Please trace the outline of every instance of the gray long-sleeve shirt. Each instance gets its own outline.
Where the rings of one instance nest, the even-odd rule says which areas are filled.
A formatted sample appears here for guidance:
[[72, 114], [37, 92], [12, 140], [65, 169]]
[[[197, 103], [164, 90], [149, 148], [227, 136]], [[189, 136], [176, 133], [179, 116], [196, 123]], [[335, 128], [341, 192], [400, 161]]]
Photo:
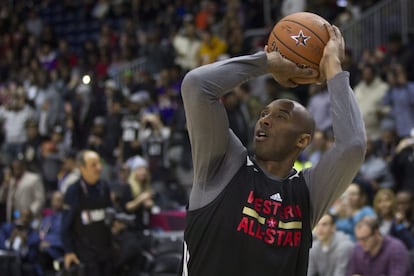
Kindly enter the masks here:
[[[200, 67], [187, 74], [182, 85], [182, 93], [188, 128], [191, 143], [194, 168], [194, 181], [192, 191], [190, 195], [189, 210], [194, 210], [205, 206], [217, 197], [230, 181], [247, 157], [247, 150], [229, 128], [224, 106], [220, 102], [220, 97], [229, 92], [237, 85], [252, 78], [266, 74], [267, 58], [263, 51], [253, 55], [234, 58]], [[362, 117], [349, 84], [349, 73], [341, 72], [328, 81], [328, 89], [330, 96], [332, 117], [335, 142], [331, 149], [323, 156], [316, 166], [303, 171], [309, 191], [311, 206], [311, 226], [315, 224], [336, 198], [340, 196], [351, 182], [363, 160], [365, 149], [365, 131]]]
[[345, 276], [346, 274], [349, 261], [352, 251], [354, 247], [354, 244], [348, 236], [342, 232], [338, 231], [333, 234], [332, 239], [329, 245], [325, 249], [323, 244], [318, 240], [314, 242], [310, 252], [308, 272], [307, 276]]

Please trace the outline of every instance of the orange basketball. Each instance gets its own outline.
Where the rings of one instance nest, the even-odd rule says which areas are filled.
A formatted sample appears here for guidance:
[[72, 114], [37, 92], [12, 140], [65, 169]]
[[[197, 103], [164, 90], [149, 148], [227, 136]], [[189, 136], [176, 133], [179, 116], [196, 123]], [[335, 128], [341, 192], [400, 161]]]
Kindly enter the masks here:
[[[323, 52], [325, 46], [329, 39], [329, 34], [324, 25], [325, 23], [330, 24], [323, 18], [316, 14], [308, 12], [298, 12], [286, 16], [276, 23], [271, 32], [268, 39], [268, 51], [279, 51], [281, 55], [293, 62], [301, 66], [313, 68], [319, 71], [319, 65]], [[310, 80], [300, 79], [293, 79], [296, 83], [303, 84], [308, 83]]]

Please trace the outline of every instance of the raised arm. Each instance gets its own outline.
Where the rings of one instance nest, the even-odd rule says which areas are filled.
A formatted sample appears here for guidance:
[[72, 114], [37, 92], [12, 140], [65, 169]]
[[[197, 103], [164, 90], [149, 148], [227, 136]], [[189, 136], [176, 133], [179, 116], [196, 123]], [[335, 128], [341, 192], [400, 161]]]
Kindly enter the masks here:
[[[182, 86], [182, 92], [183, 100], [186, 116], [186, 121], [191, 144], [194, 170], [194, 180], [192, 192], [190, 198], [190, 209], [198, 208], [206, 204], [216, 196], [224, 188], [225, 180], [221, 183], [214, 182], [214, 188], [212, 178], [217, 173], [230, 146], [229, 136], [233, 136], [231, 143], [239, 144], [235, 149], [239, 155], [243, 154], [243, 145], [229, 131], [229, 125], [225, 109], [220, 101], [220, 97], [229, 92], [236, 86], [242, 82], [254, 77], [266, 73], [266, 56], [263, 52], [254, 55], [235, 58], [207, 65], [194, 69], [185, 76]], [[237, 158], [238, 162], [242, 162], [242, 158]], [[239, 168], [240, 163], [234, 166]]]
[[200, 67], [193, 70], [185, 76], [182, 86], [182, 93], [189, 135], [191, 144], [194, 169], [194, 181], [190, 199], [190, 210], [204, 206], [214, 199], [230, 180], [240, 166], [246, 159], [247, 152], [235, 135], [230, 131], [227, 117], [224, 106], [220, 102], [220, 97], [229, 92], [237, 85], [252, 78], [271, 72], [279, 82], [286, 86], [294, 85], [289, 79], [297, 76], [310, 78], [316, 76], [315, 72], [308, 69], [301, 69], [283, 58], [276, 52], [268, 53], [260, 52], [256, 54], [229, 59]]
[[330, 34], [331, 38], [324, 50], [324, 55], [321, 61], [321, 73], [327, 80], [327, 85], [330, 96], [331, 109], [334, 137], [334, 143], [330, 150], [324, 154], [315, 167], [304, 171], [304, 175], [309, 188], [311, 204], [312, 225], [315, 225], [321, 216], [344, 191], [354, 178], [363, 160], [366, 146], [365, 133], [365, 129], [361, 113], [358, 106], [352, 90], [349, 84], [349, 73], [342, 70], [340, 61], [344, 50], [344, 44], [343, 39], [338, 28], [334, 26], [327, 26], [328, 30]]

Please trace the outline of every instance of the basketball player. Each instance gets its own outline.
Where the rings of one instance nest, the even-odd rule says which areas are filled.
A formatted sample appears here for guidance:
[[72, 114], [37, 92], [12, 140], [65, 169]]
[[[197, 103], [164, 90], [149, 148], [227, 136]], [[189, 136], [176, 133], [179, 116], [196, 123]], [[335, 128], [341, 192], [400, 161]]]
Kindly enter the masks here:
[[293, 169], [293, 164], [299, 155], [311, 142], [314, 131], [314, 119], [303, 106], [291, 100], [275, 100], [263, 109], [256, 124], [253, 143], [254, 156], [248, 157], [246, 149], [229, 129], [225, 110], [219, 98], [241, 82], [270, 72], [278, 82], [286, 86], [296, 86], [290, 78], [308, 78], [310, 82], [315, 82], [316, 73], [309, 69], [301, 69], [275, 52], [262, 52], [218, 62], [195, 69], [187, 74], [182, 85], [182, 91], [188, 129], [191, 141], [194, 170], [194, 182], [190, 196], [186, 230], [184, 236], [183, 275], [198, 276], [247, 276], [306, 275], [310, 247], [312, 241], [311, 230], [328, 208], [344, 191], [355, 175], [363, 159], [366, 145], [363, 121], [352, 91], [349, 85], [349, 74], [342, 71], [340, 59], [344, 56], [344, 43], [339, 28], [332, 26], [326, 26], [330, 36], [320, 64], [321, 81], [326, 79], [330, 95], [335, 142], [331, 149], [324, 155], [315, 167], [298, 172]]

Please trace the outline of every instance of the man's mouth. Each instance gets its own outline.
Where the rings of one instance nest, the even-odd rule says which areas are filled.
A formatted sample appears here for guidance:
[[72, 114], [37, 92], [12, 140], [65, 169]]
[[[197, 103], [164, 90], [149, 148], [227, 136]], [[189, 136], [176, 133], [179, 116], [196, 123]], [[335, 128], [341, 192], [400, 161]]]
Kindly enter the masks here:
[[261, 130], [259, 130], [258, 132], [257, 130], [255, 137], [256, 141], [261, 141], [265, 140], [268, 136], [267, 136], [266, 132], [265, 132]]

